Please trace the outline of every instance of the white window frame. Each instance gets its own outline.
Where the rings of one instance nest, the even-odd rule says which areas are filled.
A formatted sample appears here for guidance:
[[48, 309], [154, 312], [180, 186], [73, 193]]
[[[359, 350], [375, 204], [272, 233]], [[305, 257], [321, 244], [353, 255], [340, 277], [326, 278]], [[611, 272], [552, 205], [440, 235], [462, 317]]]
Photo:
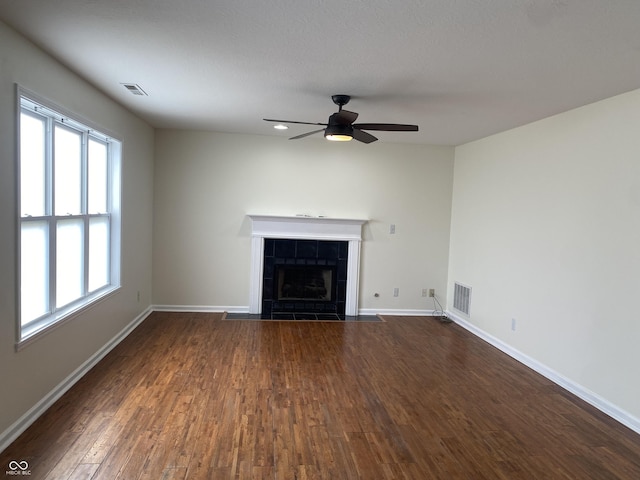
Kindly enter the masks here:
[[[17, 276], [17, 323], [16, 348], [20, 349], [54, 328], [63, 324], [120, 289], [121, 255], [121, 168], [122, 142], [103, 129], [26, 89], [16, 85], [16, 103], [17, 141], [16, 145], [17, 179]], [[23, 325], [21, 310], [22, 301], [21, 286], [21, 232], [24, 222], [43, 221], [48, 222], [47, 264], [48, 276], [48, 312], [38, 318], [34, 319]], [[45, 144], [46, 156], [45, 193], [46, 213], [41, 216], [22, 216], [21, 201], [21, 155], [20, 151], [21, 137], [20, 127], [22, 113], [45, 119], [47, 127]], [[62, 126], [82, 135], [82, 172], [81, 187], [83, 194], [81, 213], [72, 215], [56, 215], [51, 200], [55, 192], [55, 188], [52, 167], [54, 161], [52, 151], [54, 125]], [[80, 219], [84, 222], [83, 257], [83, 283], [81, 297], [68, 304], [56, 307], [56, 225], [60, 220]], [[88, 213], [86, 191], [88, 179], [87, 172], [87, 152], [89, 139], [107, 145], [107, 212]], [[94, 291], [89, 291], [89, 248], [89, 223], [92, 218], [107, 218], [109, 227], [109, 244], [108, 283]]]

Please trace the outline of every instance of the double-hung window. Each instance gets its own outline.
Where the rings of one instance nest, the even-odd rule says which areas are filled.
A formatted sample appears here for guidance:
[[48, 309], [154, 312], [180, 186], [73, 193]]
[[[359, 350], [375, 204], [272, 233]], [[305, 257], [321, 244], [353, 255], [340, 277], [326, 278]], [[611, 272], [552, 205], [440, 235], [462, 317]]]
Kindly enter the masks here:
[[23, 342], [50, 327], [64, 320], [118, 288], [120, 280], [120, 142], [88, 125], [63, 113], [61, 109], [19, 88], [19, 156], [19, 286], [19, 342]]

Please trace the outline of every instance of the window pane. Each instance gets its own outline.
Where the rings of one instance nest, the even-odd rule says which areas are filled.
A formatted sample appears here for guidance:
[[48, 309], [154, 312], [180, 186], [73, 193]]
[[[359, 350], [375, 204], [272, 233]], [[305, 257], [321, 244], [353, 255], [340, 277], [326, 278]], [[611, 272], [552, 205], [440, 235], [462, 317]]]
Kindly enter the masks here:
[[78, 132], [56, 125], [55, 129], [54, 146], [55, 204], [55, 215], [77, 214], [81, 213], [81, 145], [82, 137]]
[[45, 166], [45, 143], [46, 121], [41, 118], [22, 113], [20, 117], [20, 160], [21, 216], [41, 216], [45, 214], [46, 171]]
[[48, 223], [44, 221], [34, 222], [25, 221], [21, 226], [21, 261], [20, 265], [21, 285], [21, 324], [23, 325], [47, 313], [49, 301], [48, 282]]
[[109, 275], [108, 277], [110, 259], [109, 254], [109, 217], [90, 218], [89, 235], [89, 291], [92, 292], [109, 283]]
[[107, 213], [107, 178], [107, 146], [104, 144], [90, 138], [88, 148], [88, 213]]
[[80, 219], [74, 219], [72, 220], [61, 220], [57, 222], [56, 255], [56, 307], [61, 307], [81, 297], [83, 293], [83, 261], [84, 255], [83, 250], [84, 222]]

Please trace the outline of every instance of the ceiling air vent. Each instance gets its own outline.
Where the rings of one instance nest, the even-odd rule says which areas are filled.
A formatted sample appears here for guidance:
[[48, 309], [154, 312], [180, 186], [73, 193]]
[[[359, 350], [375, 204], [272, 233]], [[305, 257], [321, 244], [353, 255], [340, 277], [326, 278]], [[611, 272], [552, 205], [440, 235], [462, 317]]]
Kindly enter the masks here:
[[122, 85], [134, 95], [143, 96], [148, 96], [148, 95], [139, 85], [131, 83], [123, 83]]
[[455, 282], [454, 285], [454, 294], [453, 305], [455, 309], [469, 316], [470, 299], [471, 295], [471, 287]]

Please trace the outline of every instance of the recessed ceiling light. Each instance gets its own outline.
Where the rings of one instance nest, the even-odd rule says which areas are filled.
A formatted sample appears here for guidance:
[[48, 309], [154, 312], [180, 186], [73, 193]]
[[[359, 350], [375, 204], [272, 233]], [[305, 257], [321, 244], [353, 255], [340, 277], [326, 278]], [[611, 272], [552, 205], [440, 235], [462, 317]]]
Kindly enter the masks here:
[[278, 124], [274, 125], [274, 128], [280, 130], [285, 130], [289, 128], [288, 126], [281, 124]]

